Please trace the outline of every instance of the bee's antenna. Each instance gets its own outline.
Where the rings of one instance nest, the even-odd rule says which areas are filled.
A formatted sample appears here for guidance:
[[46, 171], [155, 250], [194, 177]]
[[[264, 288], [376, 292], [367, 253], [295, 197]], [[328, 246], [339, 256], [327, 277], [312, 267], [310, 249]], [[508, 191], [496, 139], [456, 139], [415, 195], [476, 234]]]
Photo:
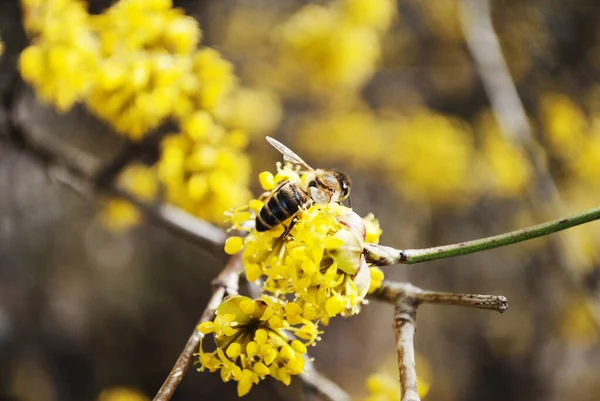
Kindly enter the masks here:
[[350, 208], [352, 208], [352, 204], [351, 197], [348, 197], [349, 205]]

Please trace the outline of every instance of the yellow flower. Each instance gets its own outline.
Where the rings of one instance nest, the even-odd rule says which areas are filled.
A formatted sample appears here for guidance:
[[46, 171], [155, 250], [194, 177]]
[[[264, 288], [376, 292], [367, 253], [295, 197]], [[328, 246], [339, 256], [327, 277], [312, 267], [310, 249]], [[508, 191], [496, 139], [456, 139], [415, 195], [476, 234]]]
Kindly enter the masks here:
[[557, 156], [564, 160], [575, 159], [579, 157], [579, 152], [584, 141], [585, 131], [589, 128], [588, 123], [584, 114], [566, 95], [554, 93], [550, 93], [543, 96], [540, 107], [540, 111], [542, 122], [544, 129], [543, 133], [547, 136], [550, 144], [554, 149]]
[[104, 202], [100, 216], [103, 225], [113, 232], [123, 232], [140, 223], [142, 218], [141, 214], [136, 207], [126, 200], [115, 198], [109, 198]]
[[166, 200], [205, 220], [219, 224], [225, 222], [224, 212], [249, 200], [248, 179], [250, 171], [250, 164], [247, 156], [236, 146], [236, 141], [230, 142], [231, 136], [246, 135], [238, 130], [226, 132], [223, 127], [216, 125], [208, 115], [196, 113], [181, 122], [184, 131], [166, 137], [162, 140], [160, 157], [157, 163], [158, 177], [164, 187]]
[[[158, 183], [155, 172], [153, 168], [138, 164], [134, 164], [127, 167], [119, 176], [117, 180], [117, 185], [134, 195], [142, 201], [149, 202], [155, 199], [158, 191]], [[102, 221], [106, 227], [113, 231], [119, 232], [124, 231], [138, 224], [141, 220], [141, 214], [134, 205], [124, 199], [109, 198], [104, 205], [101, 213]]]
[[276, 30], [280, 53], [280, 69], [287, 71], [290, 77], [305, 76], [311, 90], [327, 94], [331, 88], [353, 91], [361, 87], [373, 74], [380, 56], [380, 32], [389, 26], [396, 9], [393, 2], [389, 0], [337, 0], [327, 7], [312, 4], [305, 6], [293, 15]]
[[[301, 311], [305, 319], [322, 321], [326, 325], [330, 318], [340, 314], [345, 316], [358, 313], [370, 286], [371, 275], [363, 254], [365, 239], [376, 243], [381, 232], [377, 221], [370, 215], [364, 220], [350, 209], [337, 203], [315, 204], [306, 209], [301, 209], [294, 224], [284, 236], [285, 226], [289, 226], [291, 220], [264, 232], [253, 230], [255, 217], [262, 207], [260, 203], [233, 211], [229, 217], [233, 228], [250, 232], [244, 239], [243, 260], [248, 280], [253, 281], [264, 276], [264, 290], [285, 299], [287, 294], [292, 294], [298, 306], [294, 312], [298, 319]], [[263, 188], [273, 191], [275, 183], [287, 180], [306, 186], [305, 179], [289, 166], [279, 168], [275, 176], [268, 172], [260, 173], [260, 180]], [[240, 244], [236, 245], [229, 250], [238, 250]]]
[[[213, 321], [202, 323], [198, 329], [204, 334], [212, 333], [217, 349], [212, 352], [205, 352], [201, 343], [199, 355], [200, 371], [207, 369], [212, 372], [219, 370], [223, 381], [234, 380], [238, 382], [238, 393], [240, 397], [248, 393], [254, 384], [270, 375], [288, 386], [292, 376], [301, 373], [304, 368], [304, 358], [307, 351], [306, 346], [312, 344], [319, 338], [316, 324], [304, 319], [297, 319], [299, 306], [292, 302], [285, 301], [265, 295], [256, 300], [237, 295], [225, 298], [218, 308]], [[296, 334], [312, 333], [299, 339], [291, 339]]]
[[395, 149], [402, 150], [402, 157], [393, 157], [390, 161], [394, 163], [392, 167], [400, 176], [395, 182], [397, 188], [401, 194], [420, 203], [425, 199], [437, 204], [458, 204], [467, 202], [471, 199], [470, 194], [474, 186], [469, 174], [472, 161], [474, 154], [469, 126], [463, 121], [425, 110], [422, 110], [397, 123], [397, 135], [392, 142]]

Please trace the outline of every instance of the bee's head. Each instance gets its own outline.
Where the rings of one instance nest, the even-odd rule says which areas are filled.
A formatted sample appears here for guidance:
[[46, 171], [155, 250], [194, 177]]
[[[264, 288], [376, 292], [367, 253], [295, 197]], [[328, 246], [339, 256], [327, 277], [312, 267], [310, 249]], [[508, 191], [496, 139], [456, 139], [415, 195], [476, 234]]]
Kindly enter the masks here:
[[330, 202], [341, 202], [349, 197], [351, 182], [347, 174], [337, 170], [328, 170], [318, 169], [313, 179], [308, 182], [308, 189], [311, 196], [315, 202], [323, 204]]

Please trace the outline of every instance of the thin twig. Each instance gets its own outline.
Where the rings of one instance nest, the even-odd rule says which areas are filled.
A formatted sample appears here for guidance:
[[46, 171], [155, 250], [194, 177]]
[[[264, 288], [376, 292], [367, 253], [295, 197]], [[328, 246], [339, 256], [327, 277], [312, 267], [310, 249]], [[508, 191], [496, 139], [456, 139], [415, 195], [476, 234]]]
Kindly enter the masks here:
[[456, 293], [440, 292], [424, 290], [409, 283], [384, 280], [381, 287], [370, 296], [374, 299], [394, 304], [399, 297], [409, 298], [418, 304], [422, 303], [452, 305], [488, 310], [494, 310], [503, 313], [508, 307], [507, 299], [503, 296], [474, 294], [460, 294]]
[[243, 267], [241, 260], [240, 253], [231, 257], [228, 263], [213, 282], [213, 293], [199, 321], [195, 327], [178, 359], [175, 363], [172, 369], [154, 398], [153, 401], [166, 401], [170, 400], [189, 367], [193, 354], [198, 351], [200, 340], [205, 336], [196, 327], [202, 323], [211, 320], [217, 308], [226, 294], [237, 294], [239, 278], [239, 274]]
[[399, 371], [400, 391], [401, 401], [420, 401], [418, 390], [414, 346], [414, 336], [416, 329], [416, 314], [418, 305], [418, 301], [407, 294], [404, 296], [398, 296], [396, 300], [395, 311], [393, 325], [396, 338], [397, 355]]
[[316, 392], [324, 396], [328, 401], [350, 401], [351, 399], [350, 395], [334, 382], [329, 379], [316, 370], [313, 363], [308, 354], [305, 354], [305, 366], [304, 371], [300, 376], [305, 385]]
[[396, 338], [397, 354], [399, 371], [400, 391], [401, 401], [420, 401], [416, 371], [414, 351], [414, 337], [416, 329], [416, 315], [419, 305], [423, 303], [454, 305], [504, 312], [508, 307], [506, 298], [502, 296], [470, 294], [459, 294], [442, 292], [426, 291], [409, 283], [399, 282], [393, 282], [385, 280], [380, 288], [369, 297], [395, 305], [395, 309], [393, 325]]
[[[101, 161], [96, 157], [80, 150], [72, 145], [40, 130], [32, 129], [24, 131], [25, 122], [16, 109], [8, 110], [8, 123], [11, 136], [0, 138], [8, 141], [13, 147], [27, 153], [35, 160], [39, 161], [48, 171], [61, 173], [51, 176], [89, 198], [93, 197], [94, 192], [117, 197], [127, 200], [138, 208], [151, 223], [164, 228], [200, 247], [221, 261], [226, 262], [227, 256], [223, 251], [223, 245], [227, 236], [223, 230], [209, 223], [199, 219], [176, 207], [167, 204], [157, 205], [144, 202], [126, 190], [118, 187], [115, 183], [110, 184], [106, 183], [106, 176], [107, 172], [100, 174], [103, 170]], [[116, 164], [121, 167], [123, 155]], [[111, 174], [118, 169], [114, 165]], [[98, 176], [103, 178], [98, 182]]]
[[148, 203], [141, 200], [126, 190], [115, 187], [107, 189], [108, 194], [127, 200], [137, 208], [150, 223], [159, 226], [176, 235], [199, 247], [210, 254], [217, 259], [223, 262], [227, 261], [228, 255], [224, 253], [223, 248], [227, 235], [225, 231], [218, 227], [198, 218], [179, 208], [168, 204], [163, 204], [157, 205]]
[[384, 266], [398, 264], [412, 264], [473, 253], [504, 246], [536, 238], [589, 222], [600, 219], [600, 208], [595, 208], [577, 214], [543, 223], [538, 225], [490, 237], [454, 244], [422, 249], [399, 250], [394, 248], [374, 244], [370, 244], [365, 247], [367, 261], [373, 265]]

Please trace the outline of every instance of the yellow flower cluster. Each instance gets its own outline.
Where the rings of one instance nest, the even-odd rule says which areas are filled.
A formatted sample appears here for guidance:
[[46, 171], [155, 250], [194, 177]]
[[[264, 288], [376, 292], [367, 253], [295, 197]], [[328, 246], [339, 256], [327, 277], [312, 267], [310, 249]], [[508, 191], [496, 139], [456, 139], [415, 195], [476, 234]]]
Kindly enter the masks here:
[[309, 76], [310, 90], [325, 91], [333, 88], [355, 90], [364, 84], [374, 73], [381, 51], [381, 32], [388, 28], [396, 14], [396, 6], [394, 0], [336, 0], [328, 6], [308, 5], [302, 8], [277, 29], [281, 54], [281, 67], [293, 76]]
[[[214, 333], [217, 350], [209, 353], [200, 350], [201, 370], [220, 371], [223, 381], [238, 380], [238, 394], [242, 396], [268, 375], [288, 385], [291, 377], [303, 371], [306, 346], [314, 344], [319, 338], [318, 323], [327, 324], [332, 316], [357, 314], [367, 293], [379, 288], [384, 274], [377, 268], [369, 268], [363, 254], [365, 242], [376, 243], [382, 232], [372, 214], [363, 219], [350, 209], [337, 203], [317, 204], [301, 209], [296, 217], [261, 233], [254, 229], [255, 219], [265, 203], [255, 198], [247, 206], [231, 212], [229, 216], [233, 229], [249, 232], [245, 237], [232, 236], [225, 242], [225, 250], [229, 255], [243, 251], [242, 259], [248, 281], [261, 279], [263, 295], [256, 300], [241, 296], [227, 297], [217, 310], [214, 320], [200, 325], [199, 329], [203, 334]], [[308, 183], [307, 174], [301, 175], [290, 164], [283, 167], [279, 164], [276, 176], [266, 171], [259, 175], [261, 185], [271, 196], [281, 182], [290, 181], [305, 188]]]
[[[523, 152], [504, 138], [491, 113], [483, 113], [474, 128], [482, 139], [479, 153], [473, 140], [473, 129], [466, 121], [424, 109], [414, 111], [406, 115], [383, 111], [377, 113], [365, 108], [360, 108], [350, 111], [332, 111], [317, 117], [313, 116], [297, 124], [296, 136], [303, 139], [297, 145], [305, 152], [339, 160], [357, 160], [352, 166], [377, 174], [381, 173], [402, 196], [417, 203], [429, 202], [434, 204], [451, 205], [465, 205], [474, 199], [474, 195], [490, 193], [500, 197], [518, 196], [523, 193], [531, 178], [531, 167]], [[322, 139], [325, 135], [333, 143], [334, 147], [322, 147]]]
[[[469, 201], [475, 187], [469, 178], [471, 169], [476, 156], [473, 146], [472, 134], [467, 123], [441, 114], [426, 110], [420, 110], [407, 115], [388, 113], [377, 114], [366, 109], [325, 114], [322, 118], [314, 117], [298, 125], [297, 136], [304, 139], [298, 144], [304, 151], [314, 154], [322, 154], [326, 151], [329, 158], [359, 160], [353, 166], [373, 172], [381, 171], [388, 178], [391, 187], [396, 189], [402, 196], [419, 203], [426, 201], [438, 204], [463, 204]], [[325, 135], [336, 146], [323, 148], [321, 138]]]
[[[350, 315], [358, 313], [365, 296], [371, 287], [371, 274], [363, 255], [365, 242], [377, 243], [381, 231], [377, 222], [371, 214], [363, 219], [349, 208], [337, 203], [315, 204], [299, 212], [295, 224], [284, 234], [286, 223], [260, 233], [249, 227], [264, 204], [258, 200], [252, 200], [247, 208], [234, 213], [231, 217], [234, 228], [249, 231], [248, 235], [242, 240], [231, 237], [226, 252], [235, 253], [243, 248], [243, 260], [248, 280], [253, 282], [264, 276], [263, 290], [284, 298], [291, 293], [302, 308], [304, 318], [327, 324], [330, 318], [339, 315]], [[305, 187], [307, 174], [300, 176], [291, 166], [285, 166], [274, 176], [268, 172], [261, 173], [261, 183], [266, 191], [272, 191], [279, 182], [289, 180]]]
[[212, 352], [205, 352], [201, 342], [199, 355], [200, 371], [207, 369], [212, 372], [219, 370], [223, 382], [234, 380], [238, 382], [237, 390], [240, 397], [248, 393], [254, 384], [270, 375], [288, 386], [292, 376], [303, 372], [307, 347], [318, 340], [319, 333], [315, 324], [301, 316], [301, 308], [297, 303], [283, 301], [277, 298], [265, 295], [256, 300], [239, 295], [227, 297], [218, 307], [213, 321], [200, 324], [198, 328], [204, 335], [212, 333], [218, 348]]
[[169, 118], [179, 120], [199, 109], [213, 111], [234, 86], [235, 80], [230, 63], [222, 59], [219, 53], [209, 48], [197, 49], [201, 32], [196, 21], [179, 10], [172, 8], [171, 0], [121, 0], [100, 15], [89, 15], [83, 2], [72, 0], [23, 0], [26, 30], [36, 39], [21, 55], [21, 71], [24, 78], [33, 84], [44, 99], [56, 104], [60, 110], [68, 110], [76, 101], [83, 101], [97, 115], [111, 124], [118, 131], [136, 140]]
[[[598, 162], [600, 155], [600, 86], [595, 86], [590, 93], [588, 114], [567, 96], [559, 93], [548, 93], [543, 96], [540, 103], [540, 117], [544, 138], [549, 146], [549, 151], [555, 162], [554, 166], [561, 170], [558, 181], [559, 190], [570, 212], [595, 207], [600, 193], [600, 166]], [[597, 264], [599, 254], [597, 245], [600, 240], [600, 232], [592, 225], [586, 225], [577, 228], [565, 234], [575, 244], [579, 244], [581, 251], [573, 254], [578, 258], [575, 265], [582, 274], [588, 274]]]
[[[223, 121], [244, 123], [250, 120], [232, 116], [234, 107], [225, 99], [236, 88], [232, 65], [215, 50], [205, 47], [197, 48], [202, 34], [196, 21], [171, 5], [171, 0], [121, 0], [99, 15], [89, 15], [84, 2], [73, 0], [23, 0], [25, 27], [34, 40], [21, 56], [20, 63], [23, 78], [32, 83], [42, 98], [57, 105], [59, 110], [67, 110], [79, 101], [121, 133], [133, 140], [138, 140], [167, 120], [178, 123], [180, 130], [162, 141], [160, 159], [155, 169], [164, 188], [166, 200], [182, 207], [194, 214], [212, 222], [223, 223], [223, 212], [248, 200], [247, 182], [250, 170], [248, 160], [242, 151], [247, 141], [247, 134], [238, 125], [225, 127]], [[105, 213], [110, 226], [122, 229], [136, 222], [139, 217], [134, 208], [125, 201], [111, 200]]]
[[78, 101], [82, 100], [93, 85], [98, 72], [99, 55], [98, 50], [98, 39], [91, 29], [89, 15], [84, 2], [72, 0], [22, 0], [24, 24], [27, 34], [35, 38], [32, 44], [23, 51], [20, 58], [20, 70], [23, 78], [34, 85], [39, 96], [46, 101], [55, 104], [59, 110], [66, 111]]
[[250, 171], [250, 164], [243, 152], [247, 139], [246, 131], [236, 130], [228, 132], [220, 125], [216, 124], [208, 113], [200, 110], [182, 121], [181, 132], [166, 137], [162, 142], [160, 158], [157, 164], [159, 177], [164, 186], [166, 199], [170, 202], [205, 220], [220, 223], [224, 222], [224, 212], [245, 202], [251, 197], [248, 189], [248, 179]]
[[[568, 173], [571, 185], [575, 187], [585, 187], [600, 192], [598, 177], [600, 173], [600, 167], [598, 163], [598, 158], [600, 154], [600, 110], [591, 110], [593, 114], [589, 117], [564, 94], [550, 93], [543, 97], [541, 103], [541, 116], [543, 124], [544, 132], [553, 151], [554, 156], [562, 162]], [[595, 90], [600, 91], [600, 86]]]

